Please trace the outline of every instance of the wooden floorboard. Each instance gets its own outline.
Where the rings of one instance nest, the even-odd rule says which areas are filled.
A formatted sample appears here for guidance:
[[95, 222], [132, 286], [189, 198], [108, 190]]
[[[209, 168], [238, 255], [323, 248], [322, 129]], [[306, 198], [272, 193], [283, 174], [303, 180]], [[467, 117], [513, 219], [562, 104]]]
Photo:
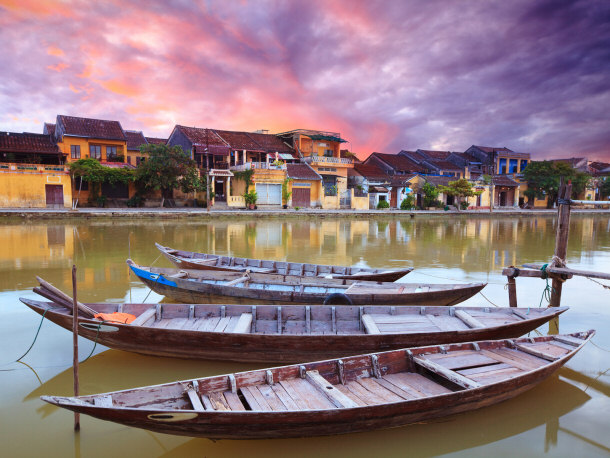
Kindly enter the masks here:
[[274, 391], [270, 385], [259, 385], [257, 387], [262, 396], [263, 396], [271, 408], [275, 411], [284, 411], [288, 409], [284, 404], [279, 398]]
[[387, 389], [381, 384], [377, 383], [377, 379], [373, 378], [369, 378], [364, 377], [357, 380], [362, 385], [368, 390], [374, 393], [383, 399], [388, 402], [395, 402], [404, 400], [403, 398], [391, 391]]
[[341, 384], [335, 386], [335, 388], [354, 401], [359, 406], [366, 406], [367, 404], [361, 399], [357, 396], [345, 386]]
[[401, 372], [403, 373], [391, 374], [385, 376], [386, 379], [404, 389], [408, 387], [414, 390], [424, 396], [431, 396], [453, 392], [451, 390], [420, 374], [416, 373], [411, 373]]
[[223, 394], [225, 398], [228, 405], [232, 411], [245, 411], [246, 409], [243, 404], [241, 400], [237, 394], [230, 391], [227, 391], [223, 393]]
[[313, 408], [307, 403], [305, 399], [303, 399], [299, 392], [296, 391], [289, 381], [280, 381], [279, 383], [292, 400], [297, 406], [301, 410], [308, 410]]

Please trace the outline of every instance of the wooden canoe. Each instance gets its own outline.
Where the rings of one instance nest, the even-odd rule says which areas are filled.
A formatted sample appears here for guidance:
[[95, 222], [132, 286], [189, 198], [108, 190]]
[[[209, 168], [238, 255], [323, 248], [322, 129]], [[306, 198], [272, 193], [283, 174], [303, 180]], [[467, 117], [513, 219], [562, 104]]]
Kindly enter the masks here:
[[580, 350], [593, 335], [594, 330], [582, 333], [510, 340], [483, 341], [389, 351], [337, 359], [230, 374], [94, 395], [76, 397], [42, 396], [42, 400], [67, 409], [101, 419], [163, 433], [219, 439], [288, 438], [339, 434], [394, 427], [461, 413], [489, 406], [514, 397], [532, 388], [555, 372]]
[[368, 281], [358, 282], [353, 280], [268, 274], [219, 271], [174, 269], [139, 266], [130, 260], [126, 261], [135, 275], [154, 291], [178, 302], [189, 303], [202, 303], [209, 302], [210, 296], [221, 296], [241, 298], [260, 303], [295, 303], [322, 304], [331, 295], [341, 294], [347, 296], [354, 305], [454, 305], [471, 297], [485, 287], [485, 283], [457, 284], [427, 284], [374, 282]]
[[183, 269], [208, 270], [243, 271], [249, 270], [253, 272], [312, 277], [318, 277], [391, 282], [396, 281], [411, 272], [414, 268], [392, 269], [382, 269], [359, 267], [352, 267], [265, 260], [225, 256], [179, 250], [164, 246], [156, 243], [158, 250], [171, 262], [178, 268]]
[[[106, 322], [79, 317], [79, 335], [111, 348], [158, 356], [243, 362], [290, 363], [340, 357], [383, 349], [392, 349], [424, 345], [519, 337], [566, 311], [568, 307], [543, 309], [466, 307], [364, 306], [350, 306], [258, 305], [120, 304], [98, 303], [86, 305], [100, 313], [124, 312], [138, 317], [130, 324]], [[49, 320], [70, 331], [72, 327], [71, 311], [54, 302], [43, 302], [21, 298], [23, 303]]]

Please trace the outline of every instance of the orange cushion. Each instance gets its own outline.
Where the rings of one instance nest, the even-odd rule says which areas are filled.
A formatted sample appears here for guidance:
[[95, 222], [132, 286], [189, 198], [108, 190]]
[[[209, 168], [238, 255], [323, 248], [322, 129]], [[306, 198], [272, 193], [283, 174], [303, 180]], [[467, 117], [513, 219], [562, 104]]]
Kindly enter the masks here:
[[118, 322], [119, 323], [128, 324], [135, 320], [136, 316], [131, 314], [125, 313], [116, 312], [112, 313], [99, 313], [93, 316], [96, 318], [106, 321]]

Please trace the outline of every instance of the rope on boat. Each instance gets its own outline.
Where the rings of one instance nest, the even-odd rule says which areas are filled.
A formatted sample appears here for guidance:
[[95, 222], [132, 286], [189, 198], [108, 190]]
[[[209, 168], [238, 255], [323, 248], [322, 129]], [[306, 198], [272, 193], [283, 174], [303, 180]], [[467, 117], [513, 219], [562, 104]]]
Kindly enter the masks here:
[[590, 280], [595, 283], [599, 284], [601, 286], [605, 289], [610, 289], [610, 285], [607, 285], [600, 282], [590, 277], [584, 277]]
[[549, 283], [549, 277], [547, 271], [546, 273], [546, 269], [549, 264], [547, 263], [542, 265], [541, 269], [540, 269], [542, 273], [541, 278], [546, 280], [546, 285], [542, 293], [541, 300], [540, 299], [539, 309], [542, 305], [542, 301], [545, 300], [550, 304], [551, 299], [551, 295], [554, 290], [550, 284]]
[[479, 294], [495, 307], [501, 307], [499, 306], [486, 297], [480, 290], [479, 293]]
[[[46, 313], [50, 310], [50, 308], [45, 310], [43, 314], [37, 331], [33, 341], [32, 343], [26, 352], [21, 356], [17, 359], [16, 358], [15, 362], [20, 362], [20, 360], [24, 358], [30, 351], [33, 347], [36, 341], [43, 323]], [[55, 307], [58, 308], [63, 308], [61, 307]]]

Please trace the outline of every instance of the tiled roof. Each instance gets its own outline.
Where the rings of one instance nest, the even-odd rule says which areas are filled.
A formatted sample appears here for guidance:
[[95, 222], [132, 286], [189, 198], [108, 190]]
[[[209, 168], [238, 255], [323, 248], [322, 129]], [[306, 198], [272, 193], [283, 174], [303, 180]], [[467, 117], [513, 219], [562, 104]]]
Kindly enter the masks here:
[[391, 186], [394, 187], [399, 187], [406, 186], [408, 181], [417, 176], [417, 174], [407, 174], [409, 175], [401, 176], [394, 176], [391, 181]]
[[456, 181], [458, 179], [454, 177], [440, 176], [424, 176], [424, 179], [431, 184], [435, 186], [441, 185], [446, 186], [452, 181]]
[[228, 147], [228, 144], [219, 137], [213, 130], [204, 128], [191, 127], [176, 125], [176, 129], [178, 129], [183, 132], [183, 133], [192, 144], [199, 145], [204, 145], [221, 146]]
[[125, 130], [125, 134], [127, 138], [127, 150], [134, 150], [139, 151], [140, 146], [148, 143], [146, 139], [141, 131], [133, 131]]
[[116, 168], [120, 169], [121, 168], [133, 169], [137, 168], [133, 165], [127, 163], [119, 162], [112, 162], [102, 161], [101, 164], [102, 165], [106, 167], [112, 168]]
[[148, 143], [151, 144], [164, 145], [167, 143], [167, 139], [165, 138], [149, 137], [145, 137]]
[[422, 152], [430, 158], [432, 159], [441, 160], [446, 160], [447, 158], [451, 153], [448, 151], [423, 150], [421, 150], [421, 149], [417, 152], [421, 151]]
[[419, 163], [424, 160], [425, 160], [425, 158], [421, 153], [420, 155], [417, 151], [413, 151], [401, 150], [398, 154], [399, 156], [403, 156], [417, 163]]
[[55, 124], [49, 123], [44, 123], [43, 134], [47, 134], [51, 136], [52, 137], [54, 137], [55, 131]]
[[57, 155], [61, 153], [50, 135], [29, 133], [20, 133], [0, 132], [0, 152], [12, 153], [54, 154]]
[[509, 176], [505, 175], [494, 175], [493, 180], [493, 185], [495, 186], [514, 187], [518, 187], [519, 183], [514, 180]]
[[469, 163], [481, 163], [481, 160], [473, 155], [469, 153], [463, 152], [456, 152], [452, 154], [454, 154], [459, 156], [465, 160]]
[[472, 145], [482, 151], [487, 153], [498, 152], [513, 152], [513, 151], [505, 147], [488, 147], [484, 146]]
[[412, 160], [405, 156], [401, 154], [394, 154], [376, 153], [371, 154], [378, 158], [393, 168], [394, 170], [402, 172], [423, 172], [426, 170]]
[[274, 135], [269, 134], [255, 133], [247, 133], [251, 138], [268, 152], [288, 153], [292, 154], [294, 150], [283, 142], [280, 138]]
[[379, 180], [385, 180], [389, 181], [390, 177], [384, 171], [384, 170], [377, 166], [372, 164], [354, 164], [354, 171], [368, 179]]
[[257, 143], [248, 133], [244, 132], [226, 131], [218, 130], [214, 130], [221, 138], [231, 146], [231, 149], [240, 150], [245, 150], [257, 152], [257, 151], [264, 152], [267, 150]]
[[73, 136], [99, 139], [122, 140], [126, 140], [125, 135], [120, 123], [115, 121], [76, 117], [61, 115], [57, 115], [57, 125], [61, 124], [63, 134]]
[[298, 163], [296, 164], [286, 164], [287, 170], [287, 176], [292, 179], [309, 180], [315, 180], [317, 181], [322, 180], [321, 176], [312, 168], [308, 164], [302, 163]]
[[428, 160], [428, 162], [434, 165], [440, 169], [440, 170], [444, 170], [461, 171], [464, 169], [448, 161], [440, 160]]
[[595, 175], [602, 173], [606, 173], [610, 167], [610, 163], [601, 162], [595, 161], [596, 162], [591, 162], [589, 165], [591, 172]]

